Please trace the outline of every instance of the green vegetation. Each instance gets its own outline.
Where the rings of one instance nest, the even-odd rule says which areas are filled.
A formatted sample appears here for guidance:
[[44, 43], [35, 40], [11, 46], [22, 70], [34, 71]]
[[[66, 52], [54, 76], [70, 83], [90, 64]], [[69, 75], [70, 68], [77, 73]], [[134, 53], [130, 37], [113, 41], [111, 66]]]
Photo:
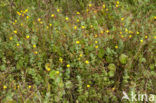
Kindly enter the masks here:
[[[0, 102], [5, 103], [85, 103], [133, 103], [129, 101], [121, 101], [123, 91], [130, 93], [132, 91], [150, 94], [156, 94], [156, 50], [155, 46], [156, 42], [156, 0], [121, 0], [117, 1], [113, 0], [35, 0], [1, 0], [0, 3]], [[142, 103], [140, 100], [136, 103]]]

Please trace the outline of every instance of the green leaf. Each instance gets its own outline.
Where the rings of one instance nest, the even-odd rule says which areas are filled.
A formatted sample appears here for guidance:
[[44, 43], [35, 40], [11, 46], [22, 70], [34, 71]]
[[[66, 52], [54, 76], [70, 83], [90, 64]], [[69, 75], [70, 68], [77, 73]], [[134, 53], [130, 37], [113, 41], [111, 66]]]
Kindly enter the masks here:
[[156, 66], [154, 64], [150, 64], [149, 68], [152, 70], [154, 70], [154, 66]]
[[140, 64], [141, 63], [145, 63], [146, 61], [146, 59], [142, 57], [139, 59]]
[[119, 48], [122, 49], [124, 48], [124, 44], [122, 40], [119, 40]]
[[73, 86], [71, 81], [67, 81], [65, 84], [66, 88], [69, 88], [67, 89], [72, 88], [72, 86]]
[[49, 75], [51, 79], [55, 79], [56, 75], [56, 71], [54, 70], [52, 70], [49, 74]]
[[107, 55], [111, 55], [112, 53], [111, 49], [109, 48], [106, 49]]
[[98, 57], [102, 59], [102, 58], [104, 55], [104, 49], [100, 49], [98, 53]]
[[115, 73], [114, 71], [109, 71], [108, 75], [110, 76], [108, 77], [114, 77]]
[[0, 70], [5, 71], [6, 70], [6, 66], [4, 64], [0, 66]]
[[115, 72], [116, 71], [116, 67], [115, 64], [112, 63], [108, 65], [108, 69], [111, 71]]
[[23, 60], [21, 59], [17, 62], [16, 67], [17, 69], [21, 69], [23, 66]]
[[109, 56], [106, 56], [106, 61], [109, 63], [113, 62], [113, 57]]
[[108, 81], [108, 77], [104, 77], [104, 81]]
[[122, 64], [126, 64], [128, 59], [128, 56], [124, 54], [121, 54], [119, 58], [120, 63]]
[[89, 45], [91, 46], [88, 46], [88, 51], [90, 52], [94, 50], [94, 49], [93, 45]]

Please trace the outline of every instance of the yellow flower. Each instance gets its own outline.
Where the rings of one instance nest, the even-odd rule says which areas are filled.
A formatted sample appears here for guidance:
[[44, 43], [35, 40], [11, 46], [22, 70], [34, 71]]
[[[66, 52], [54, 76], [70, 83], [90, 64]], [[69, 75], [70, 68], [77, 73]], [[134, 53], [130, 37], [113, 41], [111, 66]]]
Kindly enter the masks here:
[[156, 36], [154, 36], [154, 39], [156, 39]]
[[124, 38], [124, 35], [121, 35], [121, 38]]
[[38, 54], [38, 52], [36, 51], [33, 53]]
[[115, 48], [117, 49], [118, 47], [116, 44]]
[[63, 60], [62, 57], [61, 59], [60, 57], [59, 60], [62, 64]]
[[23, 23], [21, 23], [21, 26], [23, 26]]
[[31, 37], [28, 35], [25, 37], [28, 39]]
[[75, 31], [77, 28], [77, 26], [74, 26]]
[[115, 89], [116, 88], [112, 88], [113, 92]]
[[49, 67], [45, 69], [48, 71], [50, 71], [52, 69]]
[[14, 38], [12, 37], [8, 38], [11, 40]]
[[76, 41], [76, 44], [79, 44], [80, 42], [81, 41]]
[[68, 69], [70, 66], [68, 63], [67, 65]]
[[128, 32], [132, 34], [134, 32], [130, 31]]
[[3, 88], [4, 89], [6, 89], [8, 87], [4, 85]]
[[31, 85], [30, 85], [27, 87], [31, 88]]
[[70, 19], [67, 17], [64, 19], [67, 21]]
[[136, 33], [139, 34], [139, 32]]
[[121, 18], [121, 21], [125, 20], [123, 19], [125, 18]]
[[103, 34], [103, 30], [101, 30], [100, 33]]
[[81, 20], [77, 19], [77, 23], [78, 22]]
[[90, 25], [91, 28], [93, 28], [93, 25]]
[[19, 46], [21, 44], [18, 43], [15, 45]]
[[25, 9], [24, 13], [27, 13], [28, 11], [28, 9]]
[[17, 11], [17, 13], [20, 17], [21, 13]]
[[108, 9], [105, 10], [108, 11]]
[[36, 45], [34, 43], [33, 48], [36, 48]]
[[82, 57], [84, 55], [81, 54], [78, 56]]
[[95, 48], [98, 48], [98, 45], [96, 45]]
[[50, 28], [52, 25], [53, 24], [49, 24]]
[[61, 72], [57, 71], [56, 70], [56, 74], [59, 74]]
[[129, 35], [129, 38], [133, 37], [131, 36], [133, 35]]
[[93, 4], [89, 4], [89, 7], [93, 6], [91, 5]]
[[41, 20], [39, 17], [38, 19], [39, 23]]
[[108, 30], [105, 32], [109, 33], [109, 30]]
[[98, 35], [96, 33], [94, 37], [96, 38]]
[[128, 29], [126, 27], [125, 32], [128, 32]]
[[156, 16], [153, 18], [156, 19]]
[[49, 29], [48, 25], [46, 28]]
[[29, 16], [26, 16], [27, 19], [29, 19]]
[[12, 31], [16, 34], [17, 34], [17, 31], [16, 30]]
[[89, 12], [89, 9], [86, 9], [86, 12]]
[[143, 43], [143, 40], [140, 40], [141, 43]]
[[87, 64], [89, 64], [89, 61], [87, 60], [84, 62]]
[[122, 32], [119, 33], [122, 34]]
[[105, 4], [103, 4], [103, 8], [105, 8]]
[[44, 24], [43, 23], [41, 20], [40, 24]]
[[145, 36], [146, 40], [148, 37], [149, 36]]
[[79, 12], [75, 13], [78, 15], [81, 13]]
[[118, 5], [115, 6], [118, 7]]
[[95, 41], [95, 44], [99, 43], [97, 42], [99, 41]]
[[60, 9], [57, 9], [57, 12], [60, 12]]
[[17, 20], [16, 20], [13, 22], [17, 23]]
[[21, 15], [24, 16], [24, 14]]
[[118, 1], [115, 3], [119, 5], [119, 1]]
[[52, 14], [51, 13], [51, 17], [54, 17], [56, 15]]
[[81, 26], [82, 29], [86, 28], [84, 27], [86, 26]]
[[87, 88], [90, 88], [90, 85], [87, 85]]

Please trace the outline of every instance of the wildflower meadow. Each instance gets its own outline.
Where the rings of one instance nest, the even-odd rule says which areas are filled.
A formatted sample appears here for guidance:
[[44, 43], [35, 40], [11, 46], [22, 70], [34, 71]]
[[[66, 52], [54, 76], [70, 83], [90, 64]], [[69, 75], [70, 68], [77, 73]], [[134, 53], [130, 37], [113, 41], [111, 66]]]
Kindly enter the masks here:
[[[0, 103], [156, 103], [156, 0], [0, 0]], [[132, 92], [137, 94], [148, 94], [151, 97], [142, 99], [137, 95], [134, 100], [122, 99], [123, 95], [123, 90], [129, 97]]]

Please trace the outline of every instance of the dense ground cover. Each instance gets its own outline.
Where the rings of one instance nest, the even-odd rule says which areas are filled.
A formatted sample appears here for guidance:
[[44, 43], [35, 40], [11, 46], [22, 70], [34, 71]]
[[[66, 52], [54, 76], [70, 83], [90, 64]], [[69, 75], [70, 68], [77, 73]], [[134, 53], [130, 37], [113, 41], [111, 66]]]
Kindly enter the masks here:
[[[123, 91], [129, 94], [132, 92], [139, 93], [156, 94], [156, 50], [155, 46], [156, 42], [156, 4], [155, 0], [123, 0], [119, 1], [111, 0], [98, 0], [94, 1], [84, 0], [61, 0], [63, 1], [55, 0], [56, 1], [50, 0], [1, 0], [0, 3], [0, 102], [5, 103], [34, 103], [38, 102], [43, 103], [122, 103], [120, 102], [129, 103], [133, 103], [129, 101], [121, 101]], [[142, 101], [138, 101], [137, 103], [142, 103]]]

